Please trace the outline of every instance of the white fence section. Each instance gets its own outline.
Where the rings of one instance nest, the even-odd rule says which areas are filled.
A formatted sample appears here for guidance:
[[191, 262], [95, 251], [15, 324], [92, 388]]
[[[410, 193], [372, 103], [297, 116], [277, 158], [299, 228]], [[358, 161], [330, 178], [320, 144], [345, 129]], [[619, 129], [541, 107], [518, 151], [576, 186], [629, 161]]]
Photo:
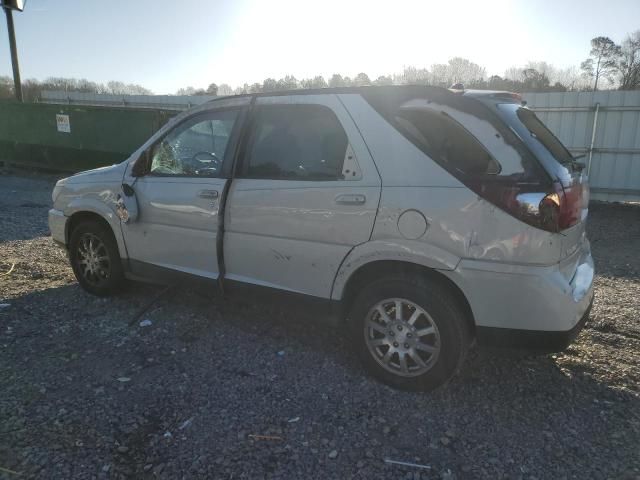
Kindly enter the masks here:
[[[528, 93], [523, 96], [527, 103], [570, 150], [575, 155], [586, 155], [582, 160], [587, 164], [593, 199], [608, 201], [640, 201], [640, 91], [599, 91], [601, 92]], [[211, 96], [131, 95], [114, 95], [51, 91], [44, 91], [40, 101], [44, 103], [113, 106], [183, 110], [216, 98]]]
[[640, 91], [600, 91], [596, 92], [537, 93], [524, 94], [524, 99], [542, 120], [574, 155], [586, 155], [582, 160], [587, 166], [593, 199], [608, 201], [640, 201]]

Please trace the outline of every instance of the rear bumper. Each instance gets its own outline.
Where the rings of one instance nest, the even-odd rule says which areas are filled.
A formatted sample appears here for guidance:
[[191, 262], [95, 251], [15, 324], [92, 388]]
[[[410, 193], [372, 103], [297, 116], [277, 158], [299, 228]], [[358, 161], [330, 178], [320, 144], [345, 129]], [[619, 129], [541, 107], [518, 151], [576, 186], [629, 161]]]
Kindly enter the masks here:
[[[589, 315], [594, 296], [594, 266], [587, 240], [579, 251], [570, 259], [561, 264], [550, 266], [532, 266], [470, 260], [462, 260], [456, 270], [447, 274], [460, 286], [469, 302], [475, 321], [478, 344], [523, 348], [548, 351], [561, 351], [575, 339]], [[565, 268], [568, 262], [572, 263], [572, 269]], [[569, 279], [568, 269], [574, 272]]]
[[567, 331], [541, 331], [486, 327], [477, 327], [476, 332], [478, 344], [482, 346], [495, 347], [505, 347], [531, 350], [548, 353], [563, 351], [574, 341], [584, 326], [589, 317], [594, 297], [592, 296], [588, 307], [580, 320], [574, 327]]

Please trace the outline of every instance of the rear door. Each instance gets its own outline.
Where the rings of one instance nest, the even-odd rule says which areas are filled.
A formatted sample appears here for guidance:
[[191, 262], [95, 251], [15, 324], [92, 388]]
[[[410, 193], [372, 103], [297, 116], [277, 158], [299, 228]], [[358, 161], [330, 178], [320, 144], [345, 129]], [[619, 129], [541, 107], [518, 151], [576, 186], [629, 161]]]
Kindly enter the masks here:
[[261, 97], [257, 98], [253, 111], [246, 143], [242, 148], [236, 175], [230, 189], [226, 211], [224, 249], [226, 271], [225, 278], [328, 298], [339, 266], [352, 247], [370, 240], [380, 195], [381, 181], [364, 142], [348, 113], [334, 94]]
[[132, 177], [130, 168], [124, 181], [134, 186], [139, 213], [135, 221], [123, 224], [123, 236], [134, 273], [148, 274], [148, 266], [161, 267], [214, 279], [218, 277], [217, 249], [218, 217], [221, 196], [228, 180], [226, 170], [232, 160], [244, 110], [240, 107], [222, 107], [195, 114], [182, 120], [149, 147], [146, 153], [139, 160], [148, 163], [142, 176]]

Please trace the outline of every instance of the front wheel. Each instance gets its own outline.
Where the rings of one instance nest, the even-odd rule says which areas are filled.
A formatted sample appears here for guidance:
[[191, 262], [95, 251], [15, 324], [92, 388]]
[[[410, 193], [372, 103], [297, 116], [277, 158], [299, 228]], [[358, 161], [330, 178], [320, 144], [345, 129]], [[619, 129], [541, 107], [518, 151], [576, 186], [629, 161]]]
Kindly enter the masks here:
[[447, 382], [461, 367], [470, 343], [464, 311], [450, 292], [436, 281], [418, 276], [400, 275], [375, 281], [365, 286], [356, 298], [349, 316], [354, 344], [367, 370], [378, 379], [394, 387], [406, 390], [419, 391], [431, 390]]
[[91, 221], [82, 223], [73, 230], [69, 244], [69, 254], [72, 268], [79, 283], [85, 290], [95, 295], [102, 296], [110, 295], [120, 289], [124, 281], [124, 274], [116, 242], [110, 229], [106, 226], [98, 222]]

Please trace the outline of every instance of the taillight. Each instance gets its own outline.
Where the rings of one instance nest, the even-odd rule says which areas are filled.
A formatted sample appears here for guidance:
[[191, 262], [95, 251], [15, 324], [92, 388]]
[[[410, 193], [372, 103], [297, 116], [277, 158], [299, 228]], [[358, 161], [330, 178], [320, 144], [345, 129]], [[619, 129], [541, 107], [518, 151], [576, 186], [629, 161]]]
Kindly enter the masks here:
[[563, 195], [560, 204], [560, 213], [558, 222], [559, 230], [564, 230], [580, 222], [582, 213], [583, 203], [583, 183], [577, 183], [567, 187], [563, 187], [558, 184], [558, 189], [562, 191]]
[[578, 183], [566, 188], [556, 181], [550, 191], [541, 192], [536, 188], [526, 184], [513, 184], [509, 185], [499, 182], [471, 182], [467, 185], [483, 198], [489, 201], [521, 221], [538, 228], [552, 232], [558, 232], [566, 229], [580, 222], [584, 201], [583, 184]]

